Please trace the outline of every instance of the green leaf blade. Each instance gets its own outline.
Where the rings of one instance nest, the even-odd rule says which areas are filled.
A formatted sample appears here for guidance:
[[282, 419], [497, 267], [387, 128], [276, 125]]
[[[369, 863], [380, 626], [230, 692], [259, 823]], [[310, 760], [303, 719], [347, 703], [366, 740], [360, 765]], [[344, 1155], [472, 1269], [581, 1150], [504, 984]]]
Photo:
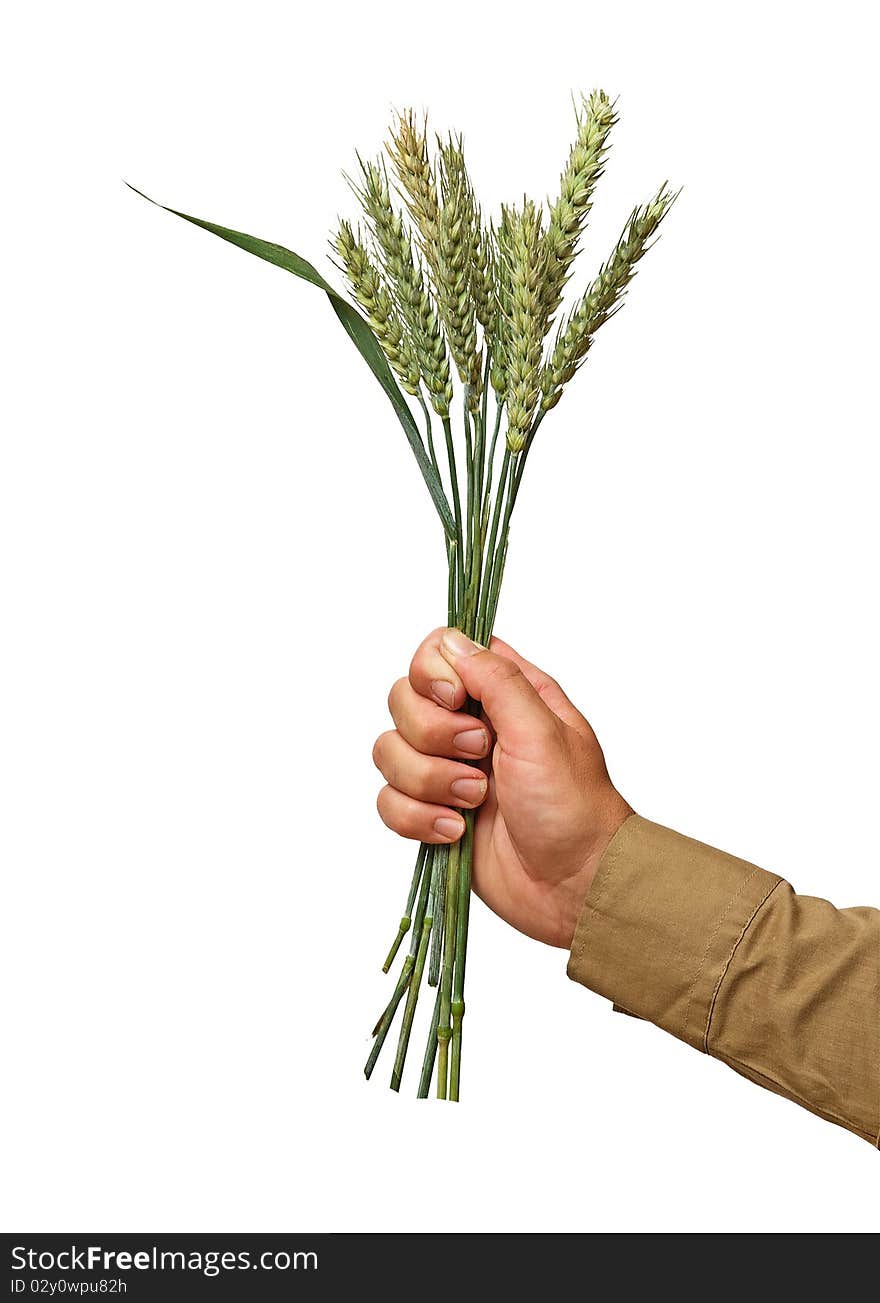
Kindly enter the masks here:
[[355, 308], [332, 287], [310, 263], [285, 247], [193, 216], [160, 204], [126, 182], [132, 191], [156, 206], [314, 285], [327, 295], [337, 317], [389, 399], [402, 426], [447, 536], [454, 537], [454, 522], [450, 506], [438, 475], [426, 453], [418, 427], [380, 347], [368, 323]]

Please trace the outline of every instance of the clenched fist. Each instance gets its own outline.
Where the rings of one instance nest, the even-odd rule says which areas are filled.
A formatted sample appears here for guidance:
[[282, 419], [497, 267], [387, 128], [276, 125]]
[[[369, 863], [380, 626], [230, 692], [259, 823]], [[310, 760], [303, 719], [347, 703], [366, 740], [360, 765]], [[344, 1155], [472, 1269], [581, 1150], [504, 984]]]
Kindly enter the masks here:
[[[387, 826], [402, 836], [436, 844], [454, 843], [465, 831], [460, 809], [479, 809], [475, 830], [473, 888], [493, 911], [529, 937], [568, 949], [580, 911], [602, 854], [631, 809], [610, 782], [601, 748], [591, 727], [554, 680], [496, 638], [487, 651], [454, 629], [437, 629], [424, 640], [412, 660], [408, 676], [395, 682], [388, 700], [395, 728], [378, 737], [373, 758], [387, 783], [378, 796], [378, 810]], [[479, 717], [463, 711], [468, 696], [481, 704]]]

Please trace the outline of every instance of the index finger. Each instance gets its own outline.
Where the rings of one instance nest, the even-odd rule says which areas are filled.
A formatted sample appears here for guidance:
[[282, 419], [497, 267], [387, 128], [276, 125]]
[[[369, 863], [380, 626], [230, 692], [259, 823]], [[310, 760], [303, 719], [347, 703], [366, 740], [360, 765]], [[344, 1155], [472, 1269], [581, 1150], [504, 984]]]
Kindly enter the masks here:
[[462, 681], [440, 651], [440, 639], [446, 628], [437, 628], [423, 640], [412, 659], [408, 677], [415, 692], [449, 710], [457, 710], [463, 707], [467, 695]]

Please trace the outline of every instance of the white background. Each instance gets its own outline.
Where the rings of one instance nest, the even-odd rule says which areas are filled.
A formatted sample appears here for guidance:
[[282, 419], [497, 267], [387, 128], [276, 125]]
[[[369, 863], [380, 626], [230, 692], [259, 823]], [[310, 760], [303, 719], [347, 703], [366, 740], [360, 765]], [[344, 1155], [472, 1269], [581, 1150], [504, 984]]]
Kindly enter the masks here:
[[385, 692], [445, 607], [442, 548], [431, 510], [392, 412], [319, 292], [150, 206], [122, 186], [123, 176], [167, 204], [285, 243], [325, 268], [327, 229], [351, 205], [340, 170], [379, 145], [393, 106], [430, 107], [435, 126], [462, 126], [484, 204], [552, 190], [572, 132], [569, 90], [601, 85], [620, 98], [621, 121], [580, 269], [582, 281], [607, 252], [630, 208], [666, 177], [686, 187], [621, 316], [603, 331], [586, 370], [541, 432], [519, 508], [498, 632], [556, 675], [595, 724], [619, 787], [641, 813], [762, 864], [840, 905], [880, 904], [876, 835], [878, 731], [876, 307], [878, 296], [875, 41], [868, 4], [602, 4], [401, 6], [155, 3], [20, 6], [7, 22], [3, 54], [7, 406], [2, 471], [3, 752], [4, 1230], [876, 1231], [877, 1154], [864, 1142], [763, 1091], [566, 980], [564, 955], [529, 942], [474, 906], [462, 1106], [417, 1103], [412, 1068], [400, 1098], [360, 1075], [370, 1028], [388, 988], [378, 969], [405, 896], [412, 854], [375, 817], [371, 741], [386, 725]]

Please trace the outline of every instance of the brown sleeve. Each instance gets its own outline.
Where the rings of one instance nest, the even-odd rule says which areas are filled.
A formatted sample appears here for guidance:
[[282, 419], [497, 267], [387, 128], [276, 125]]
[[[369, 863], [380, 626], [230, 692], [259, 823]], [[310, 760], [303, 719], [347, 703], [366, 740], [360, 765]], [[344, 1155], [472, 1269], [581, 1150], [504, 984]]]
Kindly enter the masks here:
[[654, 1023], [762, 1085], [880, 1146], [880, 911], [868, 908], [837, 909], [826, 901], [797, 895], [780, 877], [634, 815], [623, 824], [604, 855], [576, 928], [568, 968], [570, 977], [611, 1000], [622, 1009]]

